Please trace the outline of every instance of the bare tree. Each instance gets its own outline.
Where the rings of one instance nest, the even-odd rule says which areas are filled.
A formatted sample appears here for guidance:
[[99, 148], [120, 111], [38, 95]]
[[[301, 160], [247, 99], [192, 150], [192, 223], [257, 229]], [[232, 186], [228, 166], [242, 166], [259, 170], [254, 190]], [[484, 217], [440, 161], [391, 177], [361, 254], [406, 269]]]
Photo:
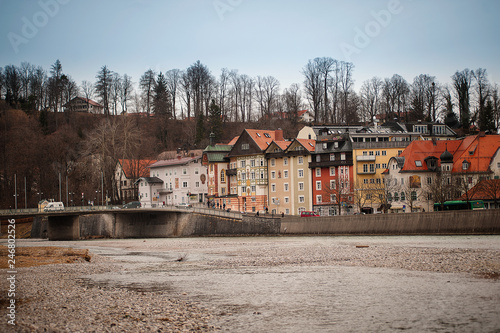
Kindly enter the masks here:
[[107, 117], [110, 115], [109, 108], [110, 96], [111, 92], [112, 80], [112, 72], [108, 69], [106, 65], [104, 65], [97, 74], [96, 77], [97, 80], [94, 86], [95, 87], [95, 91], [101, 102], [104, 108], [104, 113]]
[[298, 120], [298, 112], [301, 110], [302, 106], [300, 87], [298, 84], [293, 84], [287, 89], [285, 89], [283, 93], [285, 109], [288, 115], [288, 117], [292, 122], [293, 124], [297, 124]]
[[486, 102], [490, 95], [490, 85], [488, 80], [487, 75], [486, 69], [479, 68], [471, 73], [475, 79], [475, 88], [478, 100], [478, 114], [473, 117], [477, 119], [484, 116], [486, 106]]
[[361, 85], [360, 94], [362, 109], [362, 117], [364, 121], [373, 121], [379, 112], [379, 107], [381, 95], [382, 85], [382, 80], [377, 77], [373, 77], [372, 79], [364, 81], [362, 87]]
[[472, 77], [473, 73], [467, 68], [458, 73], [458, 71], [452, 76], [452, 80], [458, 102], [459, 110], [459, 118], [463, 128], [467, 133], [470, 129], [471, 118], [470, 107], [470, 90], [472, 82]]
[[127, 113], [128, 108], [127, 107], [127, 103], [131, 97], [132, 91], [133, 91], [133, 87], [132, 78], [126, 74], [124, 74], [122, 80], [121, 79], [120, 94], [120, 100], [122, 112]]
[[23, 61], [20, 66], [19, 69], [19, 74], [22, 87], [22, 97], [26, 100], [28, 99], [31, 94], [30, 89], [30, 82], [32, 79], [35, 70], [35, 66], [31, 64], [28, 62]]
[[224, 120], [227, 118], [226, 101], [228, 97], [229, 83], [231, 73], [230, 72], [227, 68], [222, 68], [218, 86], [219, 87], [218, 98], [218, 103], [221, 113], [221, 115]]
[[87, 108], [87, 112], [91, 111], [90, 110], [90, 107], [89, 100], [93, 98], [94, 90], [94, 85], [89, 81], [83, 80], [82, 83], [81, 87], [84, 95], [86, 99]]
[[182, 72], [178, 69], [174, 69], [167, 71], [165, 74], [167, 86], [167, 90], [169, 93], [171, 97], [172, 109], [173, 118], [176, 119], [176, 105], [177, 95], [179, 88]]
[[155, 82], [155, 74], [153, 70], [149, 69], [141, 76], [139, 84], [143, 94], [146, 104], [146, 110], [148, 118], [151, 112], [151, 107], [153, 95], [154, 86]]
[[112, 103], [114, 116], [115, 115], [117, 115], [117, 108], [120, 98], [122, 87], [122, 81], [121, 77], [118, 73], [114, 72], [111, 75], [111, 84], [110, 95]]
[[352, 121], [354, 119], [349, 119], [348, 115], [349, 113], [349, 95], [352, 91], [352, 87], [354, 83], [352, 76], [354, 67], [353, 63], [349, 62], [343, 62], [343, 60], [340, 64], [340, 85], [342, 100], [341, 121], [348, 122]]
[[[322, 92], [323, 92], [322, 85], [322, 78], [321, 73], [315, 61], [314, 60], [310, 60], [303, 69], [302, 72], [305, 78], [304, 81], [304, 87], [307, 100], [308, 100], [314, 114], [314, 121], [317, 122], [322, 118], [321, 111], [320, 106], [321, 108]], [[260, 84], [259, 79], [257, 79], [257, 87]]]

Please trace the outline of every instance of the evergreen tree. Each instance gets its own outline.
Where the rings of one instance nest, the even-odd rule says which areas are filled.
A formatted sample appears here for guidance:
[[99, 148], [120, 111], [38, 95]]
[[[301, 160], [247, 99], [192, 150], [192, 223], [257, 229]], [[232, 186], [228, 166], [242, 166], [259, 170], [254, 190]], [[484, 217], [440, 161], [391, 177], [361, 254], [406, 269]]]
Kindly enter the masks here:
[[209, 127], [212, 133], [214, 133], [215, 137], [215, 139], [214, 137], [215, 142], [219, 142], [222, 137], [223, 131], [223, 125], [221, 117], [221, 111], [219, 107], [216, 103], [214, 99], [213, 98], [209, 109]]
[[170, 119], [172, 113], [171, 110], [170, 96], [167, 90], [167, 82], [165, 77], [161, 71], [158, 75], [154, 85], [153, 110], [156, 115], [165, 116]]
[[195, 145], [199, 145], [206, 136], [205, 125], [205, 118], [203, 112], [200, 112], [197, 117], [196, 129], [195, 140]]
[[487, 131], [489, 130], [494, 131], [495, 129], [495, 123], [494, 118], [493, 105], [491, 99], [489, 99], [486, 104], [486, 105], [483, 109], [479, 114], [479, 129], [482, 131]]

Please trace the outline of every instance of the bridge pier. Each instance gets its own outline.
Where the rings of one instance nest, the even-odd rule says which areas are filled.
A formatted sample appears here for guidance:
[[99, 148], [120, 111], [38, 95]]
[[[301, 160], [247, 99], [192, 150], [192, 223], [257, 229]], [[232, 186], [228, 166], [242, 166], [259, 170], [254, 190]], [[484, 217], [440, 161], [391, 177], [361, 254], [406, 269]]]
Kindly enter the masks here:
[[48, 218], [48, 240], [76, 240], [80, 239], [80, 221], [79, 215], [50, 215]]

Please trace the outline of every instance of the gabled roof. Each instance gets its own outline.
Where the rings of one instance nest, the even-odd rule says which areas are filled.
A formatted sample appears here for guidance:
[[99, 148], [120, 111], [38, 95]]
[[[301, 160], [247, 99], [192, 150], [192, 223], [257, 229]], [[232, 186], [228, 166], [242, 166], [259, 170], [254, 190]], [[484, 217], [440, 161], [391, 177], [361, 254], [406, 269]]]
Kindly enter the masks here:
[[135, 182], [138, 183], [142, 180], [143, 180], [150, 184], [162, 184], [163, 182], [164, 181], [157, 177], [141, 177]]
[[74, 101], [78, 99], [83, 101], [89, 104], [94, 106], [103, 108], [103, 105], [100, 104], [90, 99], [88, 99], [84, 97], [75, 97], [64, 105], [63, 106], [65, 107], [69, 105]]
[[[427, 171], [427, 164], [424, 163], [425, 159], [432, 156], [438, 159], [439, 164], [441, 162], [440, 157], [446, 150], [453, 155], [453, 163], [452, 172], [456, 173], [469, 172], [489, 172], [491, 161], [500, 146], [500, 135], [477, 135], [469, 136], [460, 140], [420, 140], [412, 141], [399, 157], [405, 157], [405, 162], [401, 171]], [[470, 165], [467, 170], [463, 170], [462, 164], [465, 159]], [[421, 161], [421, 163], [416, 163], [416, 161]]]
[[283, 136], [283, 130], [265, 130], [245, 129], [234, 144], [233, 143], [233, 148], [229, 154], [229, 156], [240, 156], [258, 154], [262, 154], [268, 147], [273, 141], [284, 141]]
[[157, 160], [143, 160], [123, 159], [119, 159], [119, 163], [127, 179], [132, 179], [140, 177], [145, 177], [149, 176], [148, 166]]
[[149, 168], [163, 167], [166, 166], [185, 165], [193, 161], [200, 160], [202, 156], [197, 156], [193, 157], [180, 157], [173, 159], [164, 160], [160, 160], [150, 165], [149, 164]]
[[496, 200], [500, 201], [500, 179], [491, 179], [487, 180], [482, 180], [466, 193], [461, 196], [459, 200], [482, 200], [486, 201]]
[[273, 141], [276, 139], [283, 139], [278, 137], [276, 137], [276, 131], [272, 130], [263, 130], [247, 129], [245, 130], [249, 135], [257, 144], [261, 150], [265, 150], [271, 143]]
[[316, 141], [311, 139], [296, 139], [295, 141], [300, 143], [304, 148], [310, 152], [314, 152], [315, 151], [315, 147]]

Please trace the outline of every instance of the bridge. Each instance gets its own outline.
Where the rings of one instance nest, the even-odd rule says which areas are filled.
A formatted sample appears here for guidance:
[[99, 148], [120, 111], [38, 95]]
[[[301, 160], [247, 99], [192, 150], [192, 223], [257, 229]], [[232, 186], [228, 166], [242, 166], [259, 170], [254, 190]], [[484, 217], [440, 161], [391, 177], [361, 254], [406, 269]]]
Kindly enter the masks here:
[[75, 240], [95, 237], [114, 238], [162, 238], [167, 237], [260, 235], [423, 235], [476, 234], [500, 234], [500, 209], [481, 210], [388, 214], [360, 215], [320, 217], [304, 217], [294, 216], [242, 214], [238, 212], [228, 212], [216, 209], [199, 208], [181, 209], [172, 207], [168, 208], [156, 208], [84, 210], [68, 210], [56, 212], [19, 212], [7, 214], [0, 212], [1, 219], [28, 217], [34, 217], [32, 237], [47, 237], [51, 240]]

